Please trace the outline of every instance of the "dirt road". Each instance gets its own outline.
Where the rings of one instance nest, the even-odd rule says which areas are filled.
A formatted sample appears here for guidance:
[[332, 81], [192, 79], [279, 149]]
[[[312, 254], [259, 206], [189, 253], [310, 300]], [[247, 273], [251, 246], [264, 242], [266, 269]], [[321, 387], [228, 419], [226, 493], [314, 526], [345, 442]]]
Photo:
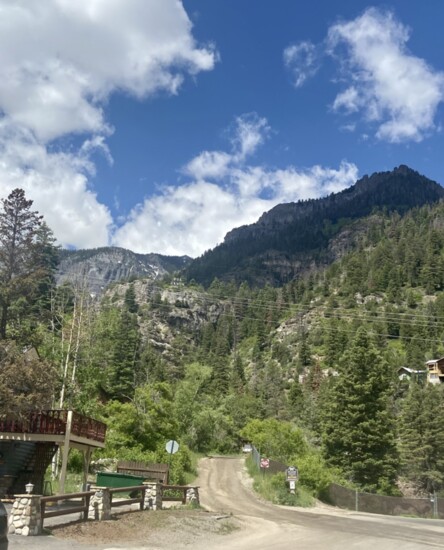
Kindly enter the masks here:
[[[202, 506], [216, 514], [197, 513], [195, 519], [184, 512], [142, 512], [120, 517], [111, 522], [93, 522], [80, 525], [72, 531], [68, 526], [62, 539], [62, 533], [54, 531], [53, 536], [30, 537], [10, 536], [10, 549], [57, 550], [160, 550], [192, 548], [198, 550], [310, 550], [412, 550], [444, 548], [444, 521], [390, 517], [350, 512], [327, 507], [305, 510], [273, 505], [259, 500], [251, 488], [251, 481], [246, 473], [242, 458], [205, 458], [200, 463], [198, 484], [200, 488]], [[84, 531], [81, 537], [75, 535], [77, 529]]]
[[207, 509], [237, 516], [245, 523], [245, 529], [227, 537], [208, 548], [227, 548], [241, 550], [251, 549], [256, 550], [269, 549], [284, 550], [298, 548], [298, 550], [334, 550], [338, 549], [381, 550], [408, 550], [444, 548], [444, 521], [403, 518], [398, 518], [350, 512], [328, 508], [304, 511], [287, 507], [276, 506], [258, 500], [249, 487], [249, 479], [246, 473], [241, 459], [219, 458], [205, 458], [200, 465], [200, 473], [198, 482], [202, 488], [201, 504]]

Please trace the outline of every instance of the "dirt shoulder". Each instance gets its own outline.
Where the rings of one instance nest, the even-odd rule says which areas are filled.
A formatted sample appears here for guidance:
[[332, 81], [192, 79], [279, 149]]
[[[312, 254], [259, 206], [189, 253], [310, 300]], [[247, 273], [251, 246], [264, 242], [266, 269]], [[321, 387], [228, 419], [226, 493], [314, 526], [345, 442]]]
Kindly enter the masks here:
[[106, 545], [127, 544], [148, 546], [158, 548], [169, 548], [187, 546], [192, 546], [210, 538], [226, 535], [231, 533], [239, 528], [239, 524], [234, 518], [206, 512], [201, 510], [170, 509], [168, 510], [145, 512], [139, 511], [116, 514], [111, 520], [99, 522], [77, 522], [73, 524], [53, 527], [49, 530], [52, 535], [60, 539], [74, 540], [83, 544]]

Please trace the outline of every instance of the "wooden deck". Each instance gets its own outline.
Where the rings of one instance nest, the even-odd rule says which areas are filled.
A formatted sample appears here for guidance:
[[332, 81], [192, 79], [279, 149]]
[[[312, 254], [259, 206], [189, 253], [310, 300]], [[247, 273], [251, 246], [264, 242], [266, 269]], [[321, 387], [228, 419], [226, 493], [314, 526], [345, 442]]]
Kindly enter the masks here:
[[60, 410], [31, 411], [25, 418], [18, 419], [6, 416], [0, 416], [0, 439], [6, 440], [11, 439], [25, 439], [30, 441], [45, 440], [57, 441], [63, 440], [68, 433], [70, 439], [79, 443], [86, 442], [96, 447], [103, 447], [106, 435], [106, 425], [99, 421], [82, 415], [74, 411]]

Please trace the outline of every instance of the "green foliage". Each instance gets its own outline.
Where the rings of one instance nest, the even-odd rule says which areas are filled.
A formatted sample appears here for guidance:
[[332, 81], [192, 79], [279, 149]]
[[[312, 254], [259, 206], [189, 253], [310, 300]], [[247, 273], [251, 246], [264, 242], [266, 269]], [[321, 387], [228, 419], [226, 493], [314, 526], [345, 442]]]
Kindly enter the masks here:
[[280, 422], [274, 419], [267, 419], [263, 420], [255, 419], [249, 422], [240, 432], [241, 437], [253, 443], [263, 456], [267, 456], [280, 461], [285, 462], [292, 456], [301, 456], [307, 452], [307, 444], [301, 430], [289, 422]]
[[41, 359], [34, 348], [24, 350], [14, 342], [3, 340], [0, 344], [0, 409], [2, 414], [18, 417], [25, 415], [30, 411], [41, 408], [50, 408], [56, 380], [54, 369], [51, 365]]
[[2, 199], [2, 208], [0, 212], [0, 338], [5, 340], [8, 329], [15, 338], [20, 338], [24, 344], [29, 344], [32, 333], [32, 327], [28, 324], [32, 318], [38, 302], [42, 305], [43, 296], [52, 286], [52, 276], [56, 267], [57, 261], [52, 233], [46, 225], [42, 227], [42, 216], [30, 209], [34, 201], [27, 200], [23, 189], [14, 189], [6, 199]]
[[331, 483], [335, 480], [335, 472], [328, 465], [320, 453], [314, 450], [310, 450], [312, 451], [303, 455], [299, 455], [290, 460], [290, 464], [296, 464], [299, 471], [299, 483], [315, 497], [322, 498], [326, 493], [326, 491]]
[[390, 490], [395, 484], [398, 460], [396, 449], [393, 412], [391, 396], [392, 377], [389, 368], [369, 338], [365, 330], [359, 329], [350, 349], [344, 355], [339, 375], [331, 385], [331, 390], [324, 415], [323, 442], [325, 455], [329, 463], [340, 468], [349, 479], [367, 491]]
[[288, 486], [285, 480], [285, 473], [280, 473], [272, 475], [259, 472], [250, 457], [247, 461], [247, 468], [251, 477], [253, 478], [253, 487], [262, 497], [276, 504], [304, 507], [310, 507], [314, 505], [314, 500], [311, 494], [303, 487], [297, 484], [295, 494], [291, 494]]
[[400, 436], [399, 441], [402, 465], [405, 476], [412, 482], [416, 483], [420, 489], [429, 493], [437, 492], [444, 487], [444, 431], [442, 427], [442, 414], [444, 410], [444, 393], [442, 387], [431, 385], [425, 385], [417, 382], [411, 384], [409, 391], [402, 403], [400, 421]]
[[109, 456], [117, 456], [125, 449], [135, 449], [143, 451], [153, 451], [163, 441], [174, 438], [177, 431], [177, 425], [173, 413], [172, 391], [167, 383], [156, 383], [136, 388], [134, 400], [130, 402], [109, 401], [103, 408], [102, 412], [103, 418], [110, 428], [107, 433], [106, 450]]
[[[274, 493], [272, 500], [274, 503], [282, 505], [305, 507], [310, 507], [314, 505], [314, 500], [308, 491], [303, 487], [297, 483], [294, 494], [290, 493], [288, 485], [286, 481], [284, 472], [270, 476], [269, 484]], [[264, 485], [266, 482], [264, 479]]]

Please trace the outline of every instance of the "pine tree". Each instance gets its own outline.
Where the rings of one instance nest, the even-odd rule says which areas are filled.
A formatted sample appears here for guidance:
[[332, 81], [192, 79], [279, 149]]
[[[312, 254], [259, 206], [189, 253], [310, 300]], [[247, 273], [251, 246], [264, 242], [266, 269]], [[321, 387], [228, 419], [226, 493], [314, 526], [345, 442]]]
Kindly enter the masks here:
[[397, 455], [390, 392], [392, 379], [388, 366], [370, 340], [365, 329], [361, 328], [357, 333], [350, 350], [345, 353], [340, 368], [339, 374], [332, 386], [331, 394], [325, 413], [323, 440], [324, 452], [330, 464], [339, 467], [349, 479], [369, 491], [389, 491], [393, 488], [397, 469]]
[[231, 386], [235, 393], [240, 394], [244, 393], [245, 389], [246, 381], [244, 367], [241, 357], [237, 353], [234, 359], [231, 380]]
[[432, 385], [422, 385], [413, 381], [408, 393], [402, 404], [400, 427], [400, 447], [401, 459], [404, 473], [409, 480], [417, 484], [420, 489], [429, 493], [437, 491], [444, 487], [444, 431], [442, 427], [442, 416], [444, 408], [444, 393], [442, 388]]
[[345, 348], [346, 339], [338, 318], [330, 318], [326, 327], [325, 348], [325, 362], [328, 367], [335, 368]]
[[133, 283], [131, 283], [125, 293], [124, 303], [129, 313], [137, 313], [138, 309], [138, 305], [136, 301], [135, 289]]
[[0, 339], [6, 338], [10, 309], [13, 303], [19, 300], [23, 303], [31, 302], [42, 275], [42, 267], [35, 256], [38, 251], [36, 240], [42, 217], [30, 209], [34, 201], [27, 200], [23, 189], [14, 189], [7, 198], [2, 200], [2, 210], [0, 214]]
[[288, 403], [291, 415], [299, 419], [303, 417], [306, 407], [306, 398], [302, 384], [300, 384], [298, 380], [292, 382], [288, 392]]
[[311, 363], [311, 350], [307, 340], [307, 333], [305, 329], [303, 329], [300, 334], [299, 360], [299, 362], [302, 367], [308, 367]]
[[137, 378], [140, 355], [140, 340], [136, 317], [123, 309], [119, 319], [115, 330], [111, 361], [107, 368], [108, 376], [105, 389], [111, 398], [123, 401], [127, 401], [133, 397], [135, 388], [135, 382]]

